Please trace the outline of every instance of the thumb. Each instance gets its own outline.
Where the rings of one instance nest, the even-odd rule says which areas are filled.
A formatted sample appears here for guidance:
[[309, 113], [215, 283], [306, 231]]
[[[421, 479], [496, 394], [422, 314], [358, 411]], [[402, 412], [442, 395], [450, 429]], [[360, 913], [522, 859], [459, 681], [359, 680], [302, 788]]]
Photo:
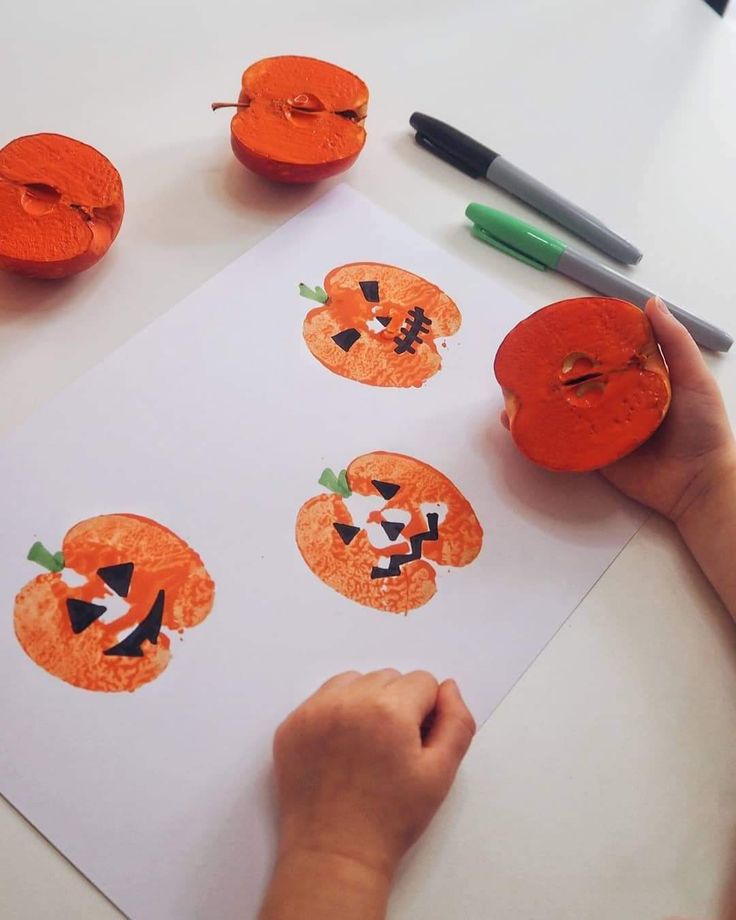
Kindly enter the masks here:
[[454, 772], [467, 752], [476, 730], [475, 720], [466, 705], [454, 680], [446, 680], [439, 687], [436, 700], [434, 718], [429, 732], [425, 740], [425, 748], [445, 760], [446, 764]]
[[689, 388], [696, 388], [711, 376], [699, 348], [690, 334], [680, 322], [671, 314], [664, 301], [657, 297], [652, 297], [646, 302], [645, 313], [651, 324], [666, 361], [673, 384]]

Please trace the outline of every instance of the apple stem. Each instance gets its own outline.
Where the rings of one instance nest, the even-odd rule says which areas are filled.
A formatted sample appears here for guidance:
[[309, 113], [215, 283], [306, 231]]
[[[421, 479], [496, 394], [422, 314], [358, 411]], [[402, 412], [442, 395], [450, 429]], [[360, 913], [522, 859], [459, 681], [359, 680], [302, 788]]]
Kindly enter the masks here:
[[232, 103], [228, 102], [216, 102], [211, 104], [212, 111], [215, 111], [221, 108], [230, 107], [242, 108], [246, 108], [250, 106], [250, 101], [246, 102], [236, 102]]

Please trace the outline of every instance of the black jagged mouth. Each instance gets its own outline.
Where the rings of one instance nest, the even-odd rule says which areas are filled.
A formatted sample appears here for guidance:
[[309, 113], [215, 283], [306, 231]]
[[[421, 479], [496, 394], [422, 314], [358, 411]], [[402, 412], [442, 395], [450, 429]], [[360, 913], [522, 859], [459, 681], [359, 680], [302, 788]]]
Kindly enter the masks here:
[[[422, 551], [425, 542], [433, 542], [439, 540], [439, 513], [430, 511], [426, 516], [428, 526], [426, 531], [414, 535], [409, 538], [410, 553], [397, 553], [388, 556], [389, 565], [385, 567], [373, 566], [371, 570], [371, 579], [394, 577], [400, 575], [404, 566], [424, 558]], [[333, 526], [343, 544], [348, 547], [352, 542], [364, 529], [358, 525], [335, 521]], [[400, 490], [401, 486], [393, 482], [376, 479], [371, 479], [372, 485], [386, 502], [391, 501]], [[381, 524], [388, 538], [393, 541], [397, 539], [406, 525], [401, 522], [382, 520]]]
[[404, 554], [395, 554], [389, 557], [389, 566], [384, 568], [376, 566], [371, 569], [371, 579], [399, 576], [402, 571], [402, 567], [412, 562], [422, 559], [422, 550], [424, 542], [436, 541], [440, 538], [438, 528], [439, 516], [435, 511], [427, 514], [428, 531], [412, 536], [409, 541], [412, 552]]

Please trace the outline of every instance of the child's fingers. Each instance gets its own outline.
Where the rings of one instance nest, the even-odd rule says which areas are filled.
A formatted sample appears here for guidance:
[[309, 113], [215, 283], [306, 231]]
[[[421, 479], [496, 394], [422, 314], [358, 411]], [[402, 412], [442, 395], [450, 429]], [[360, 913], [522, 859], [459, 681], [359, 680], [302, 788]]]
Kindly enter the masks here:
[[357, 671], [348, 671], [335, 675], [327, 680], [319, 687], [317, 692], [330, 689], [336, 689], [351, 684], [363, 675]]
[[450, 767], [456, 768], [468, 750], [476, 730], [475, 720], [463, 700], [457, 685], [454, 680], [446, 680], [439, 687], [436, 700], [434, 718], [425, 741], [425, 747], [444, 759]]
[[508, 431], [510, 430], [510, 420], [507, 411], [503, 409], [500, 415], [500, 421], [503, 427]]
[[426, 671], [418, 670], [409, 673], [399, 678], [391, 684], [391, 691], [398, 693], [402, 705], [417, 721], [420, 726], [434, 709], [436, 704], [438, 691], [438, 683], [434, 676]]
[[647, 301], [645, 312], [652, 325], [657, 340], [661, 348], [668, 366], [671, 378], [674, 384], [689, 387], [699, 383], [710, 374], [704, 359], [696, 343], [684, 326], [671, 314], [662, 300], [656, 296]]
[[400, 672], [394, 668], [385, 668], [378, 670], [369, 672], [361, 677], [361, 690], [365, 690], [372, 692], [381, 688], [391, 683], [401, 676]]
[[353, 683], [364, 675], [357, 671], [346, 671], [333, 676], [320, 685], [303, 703], [309, 703], [316, 698], [322, 698], [324, 693], [342, 689]]

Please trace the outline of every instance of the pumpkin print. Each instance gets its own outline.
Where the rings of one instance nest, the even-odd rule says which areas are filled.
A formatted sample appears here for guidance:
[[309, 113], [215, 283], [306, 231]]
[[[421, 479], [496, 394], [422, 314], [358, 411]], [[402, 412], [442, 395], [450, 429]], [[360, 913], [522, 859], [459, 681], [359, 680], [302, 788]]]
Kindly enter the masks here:
[[406, 613], [427, 603], [436, 593], [436, 567], [462, 567], [472, 562], [481, 550], [483, 532], [470, 504], [448, 478], [429, 465], [411, 457], [389, 452], [375, 452], [358, 457], [336, 476], [330, 468], [324, 471], [319, 481], [329, 491], [309, 499], [299, 511], [296, 524], [296, 541], [302, 556], [313, 573], [337, 592], [363, 605], [394, 613]]
[[203, 621], [213, 608], [214, 585], [200, 558], [182, 539], [156, 521], [130, 514], [107, 514], [79, 522], [66, 533], [61, 551], [53, 554], [36, 542], [27, 557], [50, 570], [26, 584], [15, 598], [14, 627], [18, 641], [29, 657], [47, 672], [74, 686], [95, 691], [133, 691], [161, 675], [171, 660], [170, 639], [165, 630], [180, 632]]
[[438, 347], [439, 340], [456, 333], [461, 326], [461, 314], [454, 302], [439, 287], [406, 270], [385, 264], [368, 262], [348, 264], [332, 270], [325, 279], [323, 288], [318, 286], [313, 290], [301, 283], [299, 293], [321, 304], [307, 314], [303, 327], [304, 340], [313, 356], [335, 374], [369, 385], [387, 387], [419, 387], [440, 370], [442, 362]]

